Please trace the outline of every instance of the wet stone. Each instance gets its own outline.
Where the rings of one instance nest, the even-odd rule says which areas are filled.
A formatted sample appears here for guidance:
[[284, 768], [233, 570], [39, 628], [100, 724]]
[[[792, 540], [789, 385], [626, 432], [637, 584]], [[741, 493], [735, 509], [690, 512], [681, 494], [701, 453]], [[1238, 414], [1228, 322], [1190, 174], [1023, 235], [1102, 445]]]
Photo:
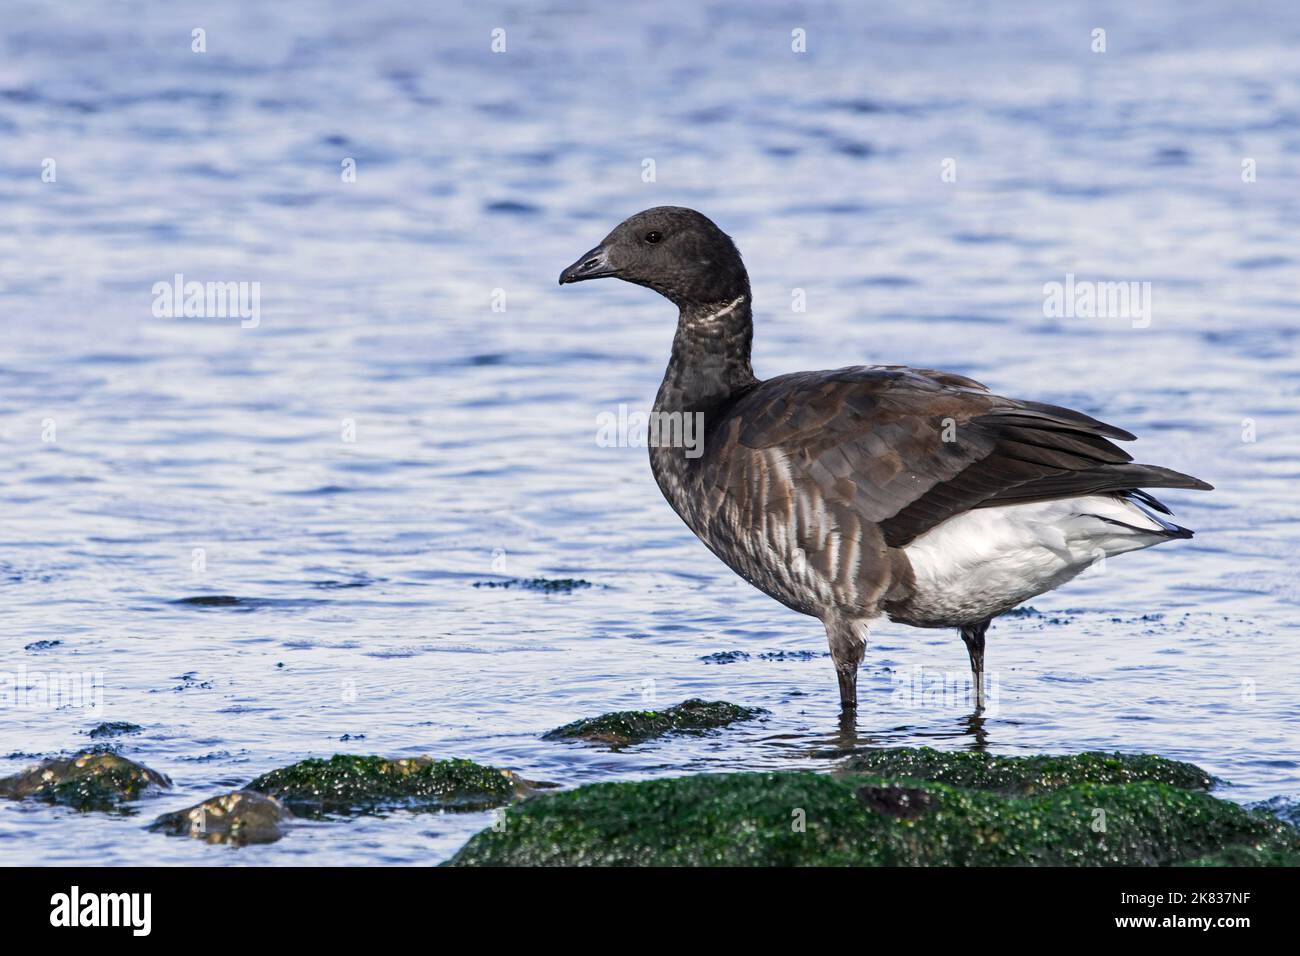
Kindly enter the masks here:
[[548, 732], [543, 739], [552, 740], [579, 740], [619, 747], [642, 742], [672, 734], [699, 734], [735, 723], [754, 719], [766, 713], [763, 709], [746, 707], [722, 701], [711, 702], [700, 699], [689, 699], [677, 705], [662, 710], [624, 711], [578, 720]]
[[284, 835], [286, 825], [291, 819], [289, 812], [277, 799], [257, 792], [243, 790], [220, 795], [188, 808], [160, 816], [148, 829], [174, 836], [187, 836], [213, 844], [241, 846], [274, 842]]
[[11, 777], [0, 779], [0, 796], [15, 799], [31, 798], [84, 811], [94, 810], [109, 811], [122, 809], [122, 804], [135, 800], [152, 790], [170, 788], [171, 782], [166, 776], [117, 754], [105, 751], [85, 751], [72, 757], [48, 759], [36, 766]]
[[245, 789], [276, 797], [296, 815], [310, 817], [357, 814], [391, 809], [473, 811], [501, 806], [547, 785], [527, 781], [512, 772], [457, 759], [435, 760], [428, 756], [392, 759], [375, 756], [335, 755], [327, 759], [311, 758], [257, 777]]
[[711, 654], [702, 656], [698, 659], [704, 663], [715, 664], [725, 664], [743, 661], [750, 659], [750, 654], [746, 652], [733, 650], [733, 651], [718, 652]]
[[533, 578], [531, 579], [510, 579], [498, 581], [485, 581], [475, 582], [473, 587], [481, 588], [519, 589], [551, 594], [560, 593], [570, 593], [575, 590], [593, 587], [591, 583], [585, 580], [568, 578], [563, 579]]
[[99, 723], [87, 733], [93, 739], [99, 739], [119, 736], [136, 733], [142, 730], [142, 726], [123, 721], [114, 721]]

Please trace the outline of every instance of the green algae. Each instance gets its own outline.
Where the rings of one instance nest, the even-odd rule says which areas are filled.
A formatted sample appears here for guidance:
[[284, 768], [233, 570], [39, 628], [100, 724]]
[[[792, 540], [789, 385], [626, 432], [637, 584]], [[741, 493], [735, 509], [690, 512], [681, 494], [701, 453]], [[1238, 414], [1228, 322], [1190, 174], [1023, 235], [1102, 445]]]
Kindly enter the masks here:
[[1032, 795], [1044, 793], [1066, 786], [1086, 783], [1119, 784], [1141, 781], [1158, 782], [1189, 790], [1208, 790], [1214, 782], [1213, 777], [1194, 765], [1152, 755], [1091, 752], [1061, 756], [1007, 757], [978, 752], [946, 752], [924, 748], [884, 748], [856, 754], [837, 768], [839, 773], [866, 774], [884, 777], [903, 777], [1010, 795]]
[[291, 819], [290, 813], [277, 798], [244, 789], [221, 795], [187, 808], [160, 816], [148, 829], [174, 836], [188, 836], [208, 843], [241, 846], [274, 842], [283, 836], [285, 824]]
[[596, 717], [578, 720], [548, 732], [542, 739], [555, 740], [574, 739], [620, 747], [642, 742], [669, 734], [698, 734], [734, 723], [753, 719], [767, 712], [760, 708], [749, 708], [721, 701], [708, 702], [701, 699], [689, 699], [675, 706], [660, 710], [614, 712]]
[[596, 784], [531, 800], [509, 811], [503, 825], [478, 833], [448, 862], [453, 865], [656, 865], [669, 866], [936, 865], [997, 866], [1001, 865], [1146, 866], [1210, 860], [1231, 849], [1272, 858], [1300, 852], [1300, 833], [1285, 824], [1200, 792], [1160, 782], [1080, 783], [1029, 796], [1012, 796], [932, 782], [798, 772], [709, 775], [636, 782]]
[[103, 811], [128, 812], [122, 805], [137, 799], [149, 791], [158, 788], [170, 788], [171, 782], [166, 776], [112, 752], [93, 750], [79, 753], [73, 757], [49, 759], [19, 774], [0, 780], [0, 796], [15, 799], [30, 798], [83, 811]]
[[459, 759], [434, 760], [429, 757], [390, 759], [377, 756], [335, 755], [328, 759], [311, 758], [253, 779], [245, 789], [276, 797], [296, 815], [315, 817], [326, 815], [345, 815], [401, 808], [420, 810], [480, 810], [499, 806], [530, 792], [535, 785], [510, 772]]
[[1261, 846], [1235, 845], [1190, 861], [1182, 865], [1198, 867], [1259, 867], [1263, 866], [1300, 867], [1300, 851], [1293, 847], [1289, 849], [1270, 846]]

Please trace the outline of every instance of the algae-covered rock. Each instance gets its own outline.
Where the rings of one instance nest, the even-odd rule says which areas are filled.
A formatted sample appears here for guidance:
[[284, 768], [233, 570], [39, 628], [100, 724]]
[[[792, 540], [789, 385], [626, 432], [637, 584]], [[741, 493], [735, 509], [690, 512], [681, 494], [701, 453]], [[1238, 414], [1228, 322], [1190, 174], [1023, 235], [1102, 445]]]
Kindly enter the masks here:
[[237, 846], [274, 842], [283, 836], [285, 824], [291, 819], [289, 812], [276, 798], [244, 789], [225, 794], [188, 808], [160, 816], [148, 829], [176, 836], [190, 836], [212, 844], [226, 844]]
[[454, 865], [766, 865], [1167, 865], [1193, 861], [1239, 846], [1252, 853], [1293, 854], [1300, 851], [1300, 834], [1288, 825], [1202, 793], [1155, 782], [1112, 784], [1082, 783], [1031, 796], [1011, 796], [932, 783], [902, 785], [891, 779], [789, 772], [712, 775], [623, 783], [597, 784], [531, 800], [510, 811], [504, 825], [478, 833], [449, 862]]
[[391, 759], [375, 756], [335, 755], [328, 759], [311, 758], [257, 777], [245, 789], [276, 797], [296, 815], [348, 814], [399, 808], [423, 810], [479, 810], [499, 806], [526, 794], [539, 785], [526, 781], [509, 771], [484, 766], [462, 759], [435, 760], [429, 757]]
[[614, 712], [593, 718], [581, 719], [548, 732], [543, 739], [577, 739], [619, 747], [641, 742], [669, 734], [697, 734], [737, 722], [751, 720], [767, 712], [760, 708], [749, 708], [721, 701], [710, 702], [699, 699], [689, 699], [675, 706], [660, 710]]
[[1209, 790], [1215, 779], [1197, 766], [1152, 755], [1091, 752], [1073, 755], [1012, 757], [976, 752], [945, 752], [923, 747], [919, 748], [884, 748], [856, 754], [838, 767], [839, 772], [914, 779], [949, 784], [956, 787], [992, 791], [1005, 794], [1030, 795], [1045, 793], [1066, 786], [1085, 783], [1128, 783], [1140, 781], [1160, 782], [1184, 789]]
[[52, 758], [19, 774], [0, 780], [0, 796], [19, 799], [28, 797], [81, 810], [117, 810], [125, 802], [134, 800], [153, 788], [169, 788], [172, 784], [166, 776], [114, 753], [103, 751], [86, 751], [69, 758]]

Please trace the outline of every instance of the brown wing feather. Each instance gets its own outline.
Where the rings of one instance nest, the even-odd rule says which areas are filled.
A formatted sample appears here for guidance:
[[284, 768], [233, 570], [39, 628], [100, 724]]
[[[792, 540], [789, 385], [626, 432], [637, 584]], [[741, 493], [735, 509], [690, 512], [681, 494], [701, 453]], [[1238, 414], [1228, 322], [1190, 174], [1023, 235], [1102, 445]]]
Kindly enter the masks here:
[[897, 548], [954, 514], [974, 508], [1144, 487], [1210, 488], [1206, 483], [1167, 469], [1137, 464], [1109, 439], [1132, 440], [1132, 434], [1066, 408], [999, 397], [974, 380], [948, 373], [898, 367], [859, 367], [785, 376], [762, 383], [733, 406], [724, 416], [729, 430], [738, 426], [740, 445], [783, 456], [793, 475], [813, 485], [821, 500], [849, 505], [858, 519], [880, 524], [886, 543]]

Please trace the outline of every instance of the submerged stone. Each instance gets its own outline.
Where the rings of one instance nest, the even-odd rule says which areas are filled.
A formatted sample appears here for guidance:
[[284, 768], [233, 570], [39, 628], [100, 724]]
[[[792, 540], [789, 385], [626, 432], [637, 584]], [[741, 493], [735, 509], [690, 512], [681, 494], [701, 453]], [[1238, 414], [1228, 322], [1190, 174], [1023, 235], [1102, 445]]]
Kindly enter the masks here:
[[69, 758], [52, 758], [19, 774], [0, 780], [0, 796], [16, 799], [32, 798], [81, 810], [118, 810], [124, 802], [135, 800], [153, 788], [170, 788], [171, 782], [166, 776], [114, 753], [103, 751], [86, 751]]
[[704, 663], [717, 664], [725, 664], [742, 661], [750, 659], [750, 654], [743, 651], [734, 650], [732, 651], [718, 652], [711, 654], [702, 656], [698, 659]]
[[760, 659], [766, 661], [785, 661], [790, 660], [807, 661], [830, 656], [828, 652], [818, 652], [806, 650], [792, 651], [783, 651], [767, 652], [759, 655]]
[[93, 739], [97, 739], [124, 735], [139, 732], [143, 728], [139, 725], [123, 721], [101, 722], [87, 733]]
[[1238, 858], [1272, 862], [1293, 859], [1300, 850], [1300, 832], [1284, 823], [1200, 792], [1158, 782], [1080, 783], [1029, 796], [965, 789], [932, 782], [901, 785], [892, 779], [799, 772], [727, 774], [592, 785], [531, 800], [510, 811], [503, 826], [480, 831], [448, 862], [452, 865], [644, 865], [673, 866], [1116, 865], [1141, 866], [1228, 862]]
[[310, 816], [363, 813], [386, 809], [445, 810], [480, 810], [503, 805], [543, 785], [524, 780], [512, 772], [484, 766], [462, 759], [435, 760], [426, 756], [411, 758], [391, 759], [375, 756], [335, 755], [328, 759], [313, 758], [261, 775], [244, 788], [278, 798], [295, 815]]
[[1011, 795], [1034, 795], [1081, 783], [1118, 784], [1145, 781], [1164, 783], [1181, 789], [1208, 790], [1215, 780], [1212, 776], [1194, 765], [1151, 755], [1092, 752], [1061, 756], [1007, 757], [967, 751], [949, 752], [923, 748], [884, 748], [855, 754], [836, 768], [840, 773], [911, 779], [944, 783], [963, 788], [991, 791]]
[[521, 579], [516, 578], [498, 581], [482, 581], [473, 583], [475, 588], [500, 588], [505, 589], [516, 588], [547, 593], [569, 593], [574, 590], [592, 587], [591, 583], [585, 580], [568, 578], [564, 579], [553, 579], [543, 578]]
[[292, 818], [289, 812], [276, 798], [244, 789], [212, 798], [194, 806], [160, 816], [148, 829], [176, 836], [189, 836], [213, 844], [239, 846], [274, 842], [283, 836], [285, 824]]
[[701, 699], [689, 699], [675, 706], [660, 710], [614, 712], [596, 717], [578, 720], [548, 732], [542, 739], [555, 740], [576, 739], [618, 747], [645, 741], [669, 734], [696, 734], [760, 716], [767, 712], [760, 708], [749, 708], [721, 701], [708, 702]]

